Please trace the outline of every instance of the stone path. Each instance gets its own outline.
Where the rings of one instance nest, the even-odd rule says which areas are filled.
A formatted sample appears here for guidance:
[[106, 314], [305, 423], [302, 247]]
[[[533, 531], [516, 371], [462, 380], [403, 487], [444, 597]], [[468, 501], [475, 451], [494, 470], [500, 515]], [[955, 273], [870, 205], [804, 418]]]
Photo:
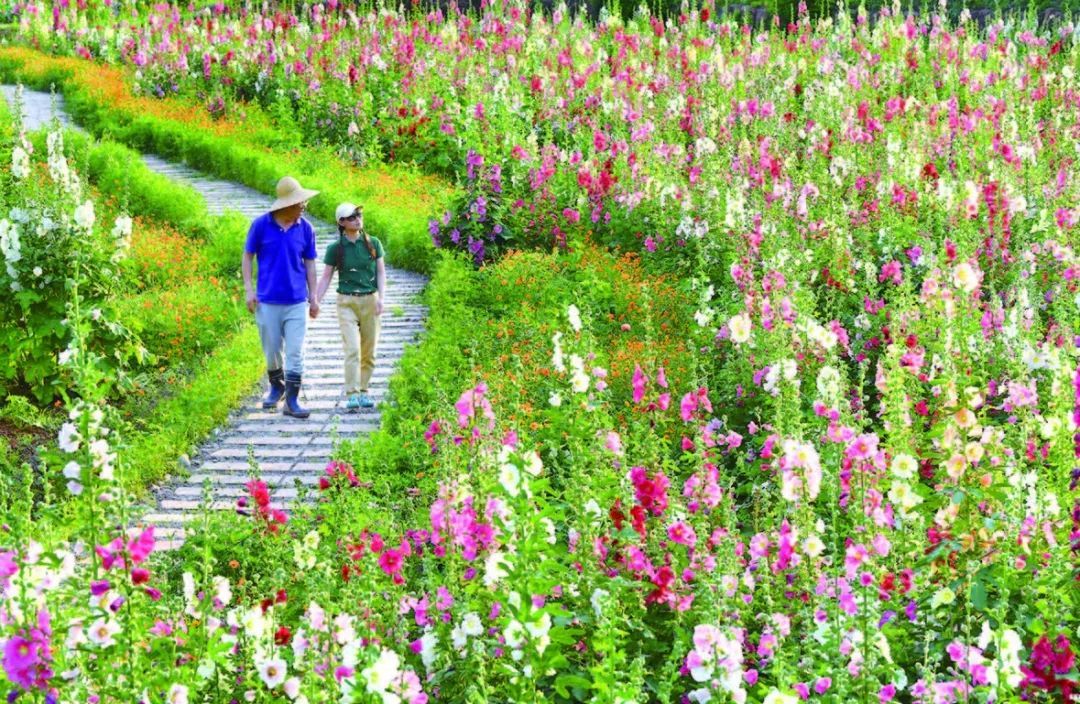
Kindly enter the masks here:
[[[335, 438], [348, 438], [378, 428], [380, 416], [377, 408], [352, 414], [344, 412], [342, 346], [336, 316], [336, 292], [332, 283], [317, 320], [308, 322], [302, 404], [312, 412], [309, 419], [299, 420], [260, 408], [266, 381], [199, 450], [191, 462], [190, 476], [171, 480], [153, 490], [155, 505], [143, 519], [156, 525], [161, 547], [176, 547], [184, 539], [184, 525], [203, 501], [204, 480], [211, 480], [211, 508], [233, 510], [248, 478], [248, 456], [251, 451], [278, 507], [287, 507], [297, 496], [296, 483], [314, 486], [330, 458]], [[377, 404], [385, 398], [389, 374], [403, 353], [404, 347], [414, 341], [422, 330], [427, 309], [414, 301], [426, 283], [424, 276], [387, 266], [386, 298], [378, 350], [378, 363], [371, 384], [371, 395]], [[272, 198], [243, 185], [212, 179], [188, 167], [168, 162], [152, 155], [143, 155], [143, 161], [153, 170], [187, 184], [203, 194], [212, 214], [235, 209], [249, 218], [264, 213]], [[36, 129], [51, 119], [53, 98], [46, 93], [24, 91], [24, 123], [28, 129]], [[315, 228], [319, 258], [337, 235], [336, 226], [307, 216]], [[10, 101], [15, 89], [2, 85], [3, 93]]]

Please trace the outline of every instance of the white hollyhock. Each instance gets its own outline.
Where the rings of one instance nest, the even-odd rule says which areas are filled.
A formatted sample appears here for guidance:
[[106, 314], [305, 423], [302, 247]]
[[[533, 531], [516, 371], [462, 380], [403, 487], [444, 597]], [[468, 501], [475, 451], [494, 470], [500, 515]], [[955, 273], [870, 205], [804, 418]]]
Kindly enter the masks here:
[[30, 171], [29, 156], [25, 150], [20, 146], [15, 146], [12, 153], [12, 173], [15, 178], [19, 180], [25, 179], [29, 175]]
[[268, 689], [274, 689], [280, 685], [285, 681], [287, 674], [287, 664], [282, 658], [272, 658], [257, 663], [257, 668], [260, 678]]
[[74, 213], [74, 219], [76, 224], [83, 229], [89, 230], [94, 224], [96, 217], [92, 200], [87, 199], [81, 205], [77, 207]]

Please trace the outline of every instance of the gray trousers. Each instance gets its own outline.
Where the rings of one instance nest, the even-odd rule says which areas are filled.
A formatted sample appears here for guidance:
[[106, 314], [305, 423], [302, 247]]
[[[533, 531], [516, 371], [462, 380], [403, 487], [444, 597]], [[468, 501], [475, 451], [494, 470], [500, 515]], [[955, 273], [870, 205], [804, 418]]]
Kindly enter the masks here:
[[304, 302], [288, 305], [265, 304], [260, 302], [257, 307], [255, 317], [268, 371], [280, 370], [284, 360], [284, 371], [288, 374], [302, 375], [304, 363], [304, 339], [306, 331], [308, 304]]

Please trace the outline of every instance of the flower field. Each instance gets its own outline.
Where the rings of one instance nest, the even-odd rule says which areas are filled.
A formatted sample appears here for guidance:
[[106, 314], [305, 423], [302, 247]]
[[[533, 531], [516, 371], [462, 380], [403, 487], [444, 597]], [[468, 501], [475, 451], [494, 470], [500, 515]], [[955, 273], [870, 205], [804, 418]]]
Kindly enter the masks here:
[[[329, 0], [293, 13], [222, 3], [200, 7], [91, 1], [17, 4], [17, 49], [0, 48], [0, 62], [108, 66], [126, 97], [97, 105], [100, 133], [134, 134], [108, 102], [145, 101], [162, 109], [139, 129], [163, 144], [169, 118], [242, 142], [248, 117], [266, 163], [301, 168], [306, 154], [334, 155], [326, 192], [347, 194], [369, 169], [401, 168], [423, 197], [372, 186], [383, 226], [430, 276], [428, 330], [394, 376], [379, 432], [342, 442], [307, 503], [285, 510], [256, 468], [234, 512], [200, 512], [182, 549], [157, 552], [153, 526], [134, 526], [124, 439], [102, 362], [113, 349], [159, 353], [213, 343], [207, 329], [232, 299], [200, 295], [200, 268], [228, 258], [228, 234], [193, 239], [149, 217], [153, 199], [90, 205], [55, 136], [35, 150], [19, 128], [5, 130], [0, 232], [11, 308], [52, 256], [37, 230], [94, 238], [79, 275], [56, 275], [56, 296], [34, 324], [64, 343], [33, 340], [66, 388], [56, 444], [40, 452], [43, 483], [14, 487], [0, 535], [0, 639], [9, 700], [61, 702], [766, 702], [1070, 702], [1080, 695], [1080, 173], [1080, 51], [1071, 22], [1043, 28], [1026, 15], [991, 18], [984, 27], [900, 8], [748, 26], [708, 2], [673, 17], [607, 12], [593, 25], [562, 6], [547, 14], [505, 1], [475, 13], [374, 8]], [[117, 310], [140, 326], [110, 328], [106, 339], [86, 296], [111, 304], [116, 267], [136, 285]], [[204, 142], [206, 170], [228, 165], [221, 142]], [[149, 309], [165, 279], [173, 318]], [[98, 174], [103, 158], [73, 161]]]

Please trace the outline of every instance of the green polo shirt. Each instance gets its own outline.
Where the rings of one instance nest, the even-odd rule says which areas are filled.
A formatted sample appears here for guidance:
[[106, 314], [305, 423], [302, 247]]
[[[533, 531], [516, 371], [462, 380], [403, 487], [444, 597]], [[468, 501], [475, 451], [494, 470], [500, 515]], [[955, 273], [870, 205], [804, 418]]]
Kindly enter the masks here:
[[337, 268], [339, 264], [338, 257], [338, 246], [343, 246], [343, 257], [341, 269], [338, 273], [338, 286], [337, 290], [338, 294], [355, 295], [369, 294], [377, 291], [376, 260], [384, 256], [384, 249], [378, 238], [368, 235], [377, 257], [372, 258], [361, 235], [352, 243], [345, 236], [340, 237], [328, 246], [324, 258], [324, 263]]

